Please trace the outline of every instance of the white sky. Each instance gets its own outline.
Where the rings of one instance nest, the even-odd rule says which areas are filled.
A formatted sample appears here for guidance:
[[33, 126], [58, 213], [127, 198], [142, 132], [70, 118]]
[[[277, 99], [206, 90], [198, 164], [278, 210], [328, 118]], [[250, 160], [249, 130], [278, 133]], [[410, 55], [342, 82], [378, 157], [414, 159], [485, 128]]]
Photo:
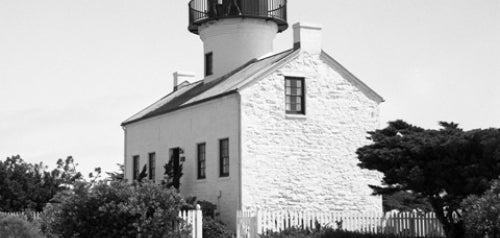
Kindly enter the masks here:
[[[0, 160], [19, 153], [28, 162], [43, 162], [53, 168], [57, 159], [72, 155], [80, 165], [78, 170], [88, 173], [98, 165], [108, 172], [116, 169], [115, 163], [123, 163], [123, 133], [120, 122], [170, 92], [173, 71], [193, 71], [202, 76], [202, 44], [199, 38], [187, 31], [188, 17], [187, 0], [0, 0]], [[381, 109], [383, 126], [387, 120], [402, 119], [422, 127], [436, 127], [439, 120], [453, 120], [467, 129], [500, 126], [500, 0], [289, 0], [289, 24], [304, 21], [323, 25], [323, 48], [343, 65], [386, 99]], [[278, 36], [275, 42], [275, 51], [292, 48], [292, 33], [290, 29]]]

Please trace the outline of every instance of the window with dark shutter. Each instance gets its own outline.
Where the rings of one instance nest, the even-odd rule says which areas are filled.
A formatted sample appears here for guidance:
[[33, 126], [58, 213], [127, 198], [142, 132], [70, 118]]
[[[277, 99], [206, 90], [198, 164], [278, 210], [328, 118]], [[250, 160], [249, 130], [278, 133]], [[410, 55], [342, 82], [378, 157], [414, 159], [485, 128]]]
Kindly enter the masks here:
[[205, 143], [201, 143], [197, 145], [197, 175], [198, 179], [205, 179], [206, 177], [206, 145]]
[[135, 156], [133, 156], [132, 167], [133, 170], [132, 171], [133, 175], [132, 173], [132, 179], [135, 180], [138, 178], [139, 172], [139, 161], [140, 157], [137, 155]]
[[205, 54], [205, 76], [208, 76], [213, 74], [213, 53], [211, 52]]
[[156, 162], [156, 155], [153, 151], [153, 153], [149, 153], [148, 164], [149, 171], [148, 172], [149, 180], [155, 182], [155, 178]]
[[228, 177], [229, 175], [229, 139], [221, 139], [219, 142], [220, 163], [220, 177]]
[[291, 114], [305, 114], [305, 90], [304, 78], [292, 77], [285, 77], [285, 91], [286, 109], [286, 113]]

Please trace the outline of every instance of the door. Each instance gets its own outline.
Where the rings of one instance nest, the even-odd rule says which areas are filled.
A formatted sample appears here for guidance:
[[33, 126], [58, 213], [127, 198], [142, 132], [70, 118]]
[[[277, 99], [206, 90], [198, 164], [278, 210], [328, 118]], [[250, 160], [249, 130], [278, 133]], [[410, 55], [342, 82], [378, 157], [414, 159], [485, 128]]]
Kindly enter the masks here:
[[174, 148], [170, 149], [170, 155], [171, 155], [169, 163], [171, 163], [172, 168], [170, 172], [169, 173], [169, 179], [172, 183], [172, 186], [177, 189], [179, 189], [180, 185], [180, 178], [182, 175], [182, 168], [180, 162], [180, 153], [181, 149], [177, 147], [178, 148]]

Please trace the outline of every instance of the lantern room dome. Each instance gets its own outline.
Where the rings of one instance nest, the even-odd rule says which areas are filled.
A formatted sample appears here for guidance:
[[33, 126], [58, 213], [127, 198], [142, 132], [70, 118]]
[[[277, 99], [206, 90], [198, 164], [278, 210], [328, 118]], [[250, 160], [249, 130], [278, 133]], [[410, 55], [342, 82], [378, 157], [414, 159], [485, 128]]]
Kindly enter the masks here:
[[199, 27], [204, 23], [215, 20], [231, 18], [247, 18], [262, 19], [275, 22], [278, 26], [278, 32], [282, 32], [288, 28], [287, 17], [287, 0], [191, 0], [189, 3], [189, 31], [195, 34], [199, 34]]

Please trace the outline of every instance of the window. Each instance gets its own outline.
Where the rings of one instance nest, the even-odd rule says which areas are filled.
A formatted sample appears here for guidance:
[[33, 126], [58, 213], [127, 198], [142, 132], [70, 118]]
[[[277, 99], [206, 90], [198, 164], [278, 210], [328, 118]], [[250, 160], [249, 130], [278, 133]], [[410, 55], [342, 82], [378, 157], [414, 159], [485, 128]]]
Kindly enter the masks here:
[[213, 53], [211, 52], [205, 54], [205, 76], [208, 76], [213, 74]]
[[153, 153], [149, 153], [148, 162], [148, 166], [149, 170], [148, 172], [149, 180], [155, 182], [155, 178], [156, 162], [156, 155], [153, 151]]
[[305, 89], [304, 78], [292, 77], [285, 77], [285, 91], [286, 109], [286, 113], [291, 114], [305, 114]]
[[220, 163], [220, 177], [228, 177], [229, 175], [229, 139], [221, 139], [219, 142]]
[[140, 157], [137, 155], [135, 156], [133, 156], [133, 164], [132, 169], [133, 169], [132, 173], [133, 173], [132, 179], [135, 180], [138, 178], [139, 172], [139, 161]]
[[205, 179], [206, 177], [206, 145], [205, 143], [201, 143], [197, 145], [197, 178], [200, 179]]

